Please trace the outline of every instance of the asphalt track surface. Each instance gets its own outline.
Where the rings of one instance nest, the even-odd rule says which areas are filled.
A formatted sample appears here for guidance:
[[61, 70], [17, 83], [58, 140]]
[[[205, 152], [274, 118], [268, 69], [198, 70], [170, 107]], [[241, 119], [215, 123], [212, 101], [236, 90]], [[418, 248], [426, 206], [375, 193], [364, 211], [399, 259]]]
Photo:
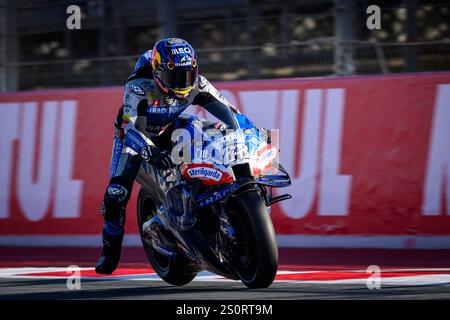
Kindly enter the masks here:
[[[197, 300], [301, 299], [450, 299], [450, 250], [368, 250], [342, 249], [338, 250], [324, 249], [281, 249], [279, 271], [276, 281], [267, 289], [249, 290], [239, 281], [233, 281], [203, 272], [187, 286], [175, 287], [165, 283], [154, 274], [146, 260], [142, 248], [124, 248], [121, 265], [113, 276], [98, 276], [92, 269], [100, 249], [62, 248], [10, 248], [2, 247], [0, 251], [0, 300], [45, 299], [100, 299]], [[69, 275], [66, 268], [69, 264], [81, 267], [81, 290], [70, 290], [66, 287]], [[379, 281], [380, 289], [368, 289], [368, 279], [373, 273], [366, 273], [369, 265], [378, 265], [381, 271]]]

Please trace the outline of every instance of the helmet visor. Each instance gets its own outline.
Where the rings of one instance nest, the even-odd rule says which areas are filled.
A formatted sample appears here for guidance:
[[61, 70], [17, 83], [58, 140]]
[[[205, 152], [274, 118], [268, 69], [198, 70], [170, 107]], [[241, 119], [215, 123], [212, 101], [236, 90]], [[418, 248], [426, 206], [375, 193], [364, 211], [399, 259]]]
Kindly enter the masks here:
[[189, 87], [194, 84], [197, 77], [197, 72], [196, 68], [191, 70], [161, 70], [161, 79], [164, 83], [166, 85], [170, 88], [175, 89], [184, 89]]

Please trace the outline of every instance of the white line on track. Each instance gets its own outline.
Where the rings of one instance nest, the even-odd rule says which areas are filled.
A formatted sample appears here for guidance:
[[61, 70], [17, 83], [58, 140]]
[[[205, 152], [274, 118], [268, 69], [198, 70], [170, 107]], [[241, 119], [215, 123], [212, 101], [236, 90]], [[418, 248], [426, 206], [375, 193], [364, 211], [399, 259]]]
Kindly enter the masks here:
[[[380, 280], [381, 288], [384, 286], [409, 286], [432, 285], [450, 285], [450, 275], [446, 274], [438, 274], [434, 275], [407, 276], [393, 277], [381, 277]], [[360, 285], [367, 285], [367, 278], [361, 278], [359, 279], [329, 280], [276, 280], [276, 282], [280, 282], [296, 284], [337, 284]]]
[[[381, 286], [393, 286], [391, 285], [406, 286], [435, 285], [450, 285], [450, 274], [441, 274], [404, 276], [400, 275], [397, 277], [383, 277], [383, 272], [449, 272], [450, 268], [416, 268], [404, 269], [383, 269], [381, 273]], [[17, 268], [0, 268], [0, 278], [45, 279], [66, 279], [73, 273], [68, 271], [67, 276], [57, 275], [44, 275], [55, 272], [62, 273], [67, 273], [67, 268], [57, 267], [21, 267]], [[114, 280], [151, 281], [163, 281], [156, 273], [147, 273], [141, 274], [137, 274], [116, 275], [102, 276], [81, 276], [82, 280], [109, 281]], [[341, 284], [366, 285], [368, 278], [354, 278], [356, 279], [318, 280], [297, 280], [293, 279], [285, 280], [275, 280], [275, 282], [297, 284]], [[201, 271], [193, 281], [215, 282], [222, 281], [230, 282], [235, 280], [228, 279], [207, 271]], [[333, 270], [311, 271], [299, 271], [281, 270], [276, 274], [280, 275], [299, 274], [306, 274], [326, 272], [346, 273], [353, 272], [364, 272], [367, 270]], [[93, 271], [95, 268], [80, 268], [80, 271]]]

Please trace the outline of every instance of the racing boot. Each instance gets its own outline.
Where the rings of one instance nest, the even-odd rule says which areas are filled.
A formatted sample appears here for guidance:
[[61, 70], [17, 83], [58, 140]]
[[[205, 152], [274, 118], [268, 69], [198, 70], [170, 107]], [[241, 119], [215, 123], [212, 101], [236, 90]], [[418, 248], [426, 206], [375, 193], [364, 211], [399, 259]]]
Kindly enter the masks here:
[[96, 264], [95, 269], [96, 273], [101, 274], [111, 274], [117, 267], [120, 260], [121, 251], [122, 243], [124, 235], [124, 230], [123, 226], [119, 223], [109, 222], [111, 221], [105, 221], [104, 226], [102, 231], [103, 245], [103, 249], [101, 255]]

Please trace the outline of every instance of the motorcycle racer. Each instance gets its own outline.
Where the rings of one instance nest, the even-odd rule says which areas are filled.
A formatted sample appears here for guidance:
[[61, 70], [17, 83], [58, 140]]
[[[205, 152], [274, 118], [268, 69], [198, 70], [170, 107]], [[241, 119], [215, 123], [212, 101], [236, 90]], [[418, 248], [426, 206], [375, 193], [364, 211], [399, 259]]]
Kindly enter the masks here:
[[[104, 220], [102, 235], [103, 248], [95, 268], [98, 274], [110, 274], [116, 269], [120, 259], [126, 214], [125, 210], [131, 194], [133, 184], [143, 160], [161, 169], [168, 169], [174, 166], [170, 153], [163, 141], [162, 137], [168, 135], [182, 112], [190, 105], [199, 105], [232, 129], [240, 128], [241, 124], [250, 121], [222, 96], [216, 88], [204, 77], [198, 74], [198, 61], [194, 48], [185, 40], [178, 38], [169, 38], [158, 41], [152, 49], [141, 55], [125, 84], [123, 103], [116, 117], [110, 171], [110, 179], [104, 195], [101, 210]], [[271, 135], [265, 130], [268, 140]]]

